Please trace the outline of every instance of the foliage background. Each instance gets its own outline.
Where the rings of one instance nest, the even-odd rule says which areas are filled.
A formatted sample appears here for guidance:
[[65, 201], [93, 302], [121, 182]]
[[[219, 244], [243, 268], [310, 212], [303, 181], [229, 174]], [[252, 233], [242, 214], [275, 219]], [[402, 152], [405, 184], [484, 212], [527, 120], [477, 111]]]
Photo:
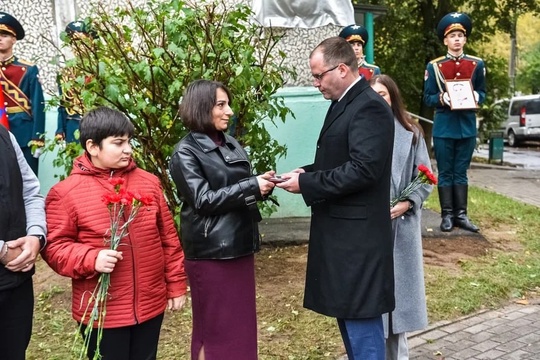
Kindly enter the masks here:
[[[537, 35], [540, 30], [540, 3], [536, 0], [487, 0], [483, 1], [463, 0], [429, 0], [425, 1], [407, 0], [370, 0], [369, 4], [386, 6], [387, 14], [375, 20], [375, 61], [382, 71], [393, 77], [399, 86], [409, 110], [414, 113], [429, 119], [433, 119], [433, 109], [426, 107], [422, 102], [423, 84], [423, 76], [426, 65], [429, 61], [446, 53], [446, 49], [436, 35], [436, 26], [442, 17], [451, 11], [463, 11], [470, 15], [473, 23], [473, 30], [467, 40], [465, 52], [483, 58], [486, 64], [488, 93], [486, 101], [478, 115], [488, 121], [498, 121], [490, 117], [490, 105], [497, 100], [511, 95], [511, 84], [508, 73], [510, 48], [510, 37], [513, 33], [518, 39], [518, 75], [515, 89], [527, 93], [536, 90], [531, 86], [534, 78], [539, 81], [537, 63], [540, 57], [540, 49], [534, 50], [533, 45], [540, 46], [540, 42]], [[431, 126], [422, 122], [428, 136], [431, 134]], [[518, 33], [516, 28], [525, 19]], [[354, 4], [367, 2], [354, 0]], [[519, 41], [524, 38], [522, 48]]]
[[[81, 42], [74, 45], [86, 55], [84, 62], [80, 58], [67, 61], [67, 66], [76, 68], [82, 74], [63, 88], [83, 88], [81, 96], [86, 106], [107, 105], [116, 107], [134, 119], [137, 127], [137, 160], [142, 167], [162, 177], [166, 194], [172, 210], [176, 211], [178, 201], [166, 170], [168, 158], [174, 145], [186, 132], [176, 114], [178, 99], [189, 81], [202, 77], [224, 81], [233, 91], [233, 106], [238, 120], [231, 126], [233, 134], [248, 148], [257, 173], [274, 168], [276, 159], [285, 154], [286, 148], [270, 137], [261, 121], [265, 117], [284, 120], [287, 112], [282, 99], [273, 96], [279, 87], [286, 86], [286, 79], [295, 79], [295, 72], [285, 65], [292, 57], [303, 56], [295, 51], [286, 60], [280, 42], [288, 33], [283, 29], [262, 29], [247, 23], [251, 12], [247, 4], [229, 5], [230, 1], [221, 0], [204, 2], [151, 0], [143, 9], [130, 4], [127, 9], [112, 12], [98, 6], [92, 17], [99, 38], [92, 44]], [[540, 45], [537, 35], [540, 30], [540, 3], [533, 0], [488, 0], [480, 2], [469, 0], [418, 1], [412, 0], [371, 0], [370, 4], [386, 6], [387, 14], [376, 19], [374, 44], [377, 64], [398, 83], [410, 111], [426, 118], [433, 118], [433, 110], [422, 103], [423, 75], [427, 62], [445, 53], [446, 49], [436, 36], [435, 29], [440, 18], [450, 11], [466, 11], [473, 20], [473, 31], [468, 40], [466, 52], [483, 58], [486, 62], [488, 91], [486, 102], [479, 111], [479, 117], [484, 119], [480, 129], [485, 133], [496, 128], [500, 120], [490, 105], [498, 99], [510, 97], [513, 85], [508, 77], [510, 34], [516, 34], [518, 41], [518, 69], [515, 90], [528, 93], [539, 89]], [[422, 123], [430, 144], [431, 125]], [[90, 73], [94, 80], [87, 85], [82, 78]], [[68, 160], [54, 160], [61, 165], [70, 165]]]
[[284, 84], [284, 75], [294, 76], [294, 72], [283, 66], [284, 52], [272, 51], [281, 38], [248, 21], [252, 11], [245, 5], [228, 5], [226, 1], [202, 2], [173, 0], [167, 2], [151, 0], [143, 7], [137, 7], [129, 1], [127, 7], [117, 9], [112, 12], [99, 5], [87, 25], [97, 35], [72, 41], [64, 35], [66, 42], [77, 56], [67, 61], [65, 66], [76, 74], [72, 80], [61, 84], [64, 92], [76, 89], [86, 110], [102, 105], [116, 108], [131, 118], [136, 128], [134, 139], [135, 157], [139, 166], [161, 177], [165, 193], [172, 211], [177, 212], [179, 203], [167, 170], [169, 157], [176, 143], [187, 133], [177, 114], [178, 104], [183, 91], [191, 81], [201, 78], [220, 81], [230, 88], [233, 96], [232, 106], [236, 115], [230, 131], [248, 149], [256, 174], [275, 168], [275, 160], [286, 153], [286, 148], [270, 137], [263, 123], [263, 119], [284, 120], [289, 111], [284, 105], [283, 99], [274, 95]]

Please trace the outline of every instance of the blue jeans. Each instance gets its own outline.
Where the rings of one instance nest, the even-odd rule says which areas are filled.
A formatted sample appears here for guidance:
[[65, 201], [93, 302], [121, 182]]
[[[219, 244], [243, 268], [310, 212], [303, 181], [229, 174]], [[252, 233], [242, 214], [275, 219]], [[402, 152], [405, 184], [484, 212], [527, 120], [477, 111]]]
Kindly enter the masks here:
[[349, 360], [385, 360], [385, 343], [382, 316], [363, 319], [337, 319], [338, 324], [347, 353]]

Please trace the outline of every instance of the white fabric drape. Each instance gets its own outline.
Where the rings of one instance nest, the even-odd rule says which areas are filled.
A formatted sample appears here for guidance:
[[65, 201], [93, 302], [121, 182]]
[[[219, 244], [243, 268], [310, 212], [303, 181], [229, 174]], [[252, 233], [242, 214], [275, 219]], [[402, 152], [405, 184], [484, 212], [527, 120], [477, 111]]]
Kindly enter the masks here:
[[351, 0], [253, 0], [252, 7], [258, 21], [265, 27], [308, 28], [314, 28], [330, 24], [346, 26], [354, 23], [354, 10]]

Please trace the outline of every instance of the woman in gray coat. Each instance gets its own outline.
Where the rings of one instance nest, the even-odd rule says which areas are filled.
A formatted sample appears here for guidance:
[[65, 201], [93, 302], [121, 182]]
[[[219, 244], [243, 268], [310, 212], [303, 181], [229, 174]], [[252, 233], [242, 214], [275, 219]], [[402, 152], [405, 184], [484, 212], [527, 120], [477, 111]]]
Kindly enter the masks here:
[[[389, 314], [385, 314], [384, 319], [386, 342], [386, 360], [402, 360], [409, 359], [406, 332], [424, 329], [427, 325], [427, 313], [424, 280], [421, 229], [421, 218], [422, 204], [432, 190], [432, 185], [423, 184], [410, 194], [406, 200], [398, 202], [390, 211], [393, 224], [394, 246], [394, 267], [396, 308]], [[431, 170], [430, 160], [421, 127], [413, 121], [406, 111], [397, 86], [393, 80], [387, 75], [376, 75], [370, 81], [371, 86], [386, 100], [391, 107], [395, 118], [395, 126], [394, 147], [392, 161], [391, 198], [396, 198], [417, 175], [419, 166], [423, 164]]]

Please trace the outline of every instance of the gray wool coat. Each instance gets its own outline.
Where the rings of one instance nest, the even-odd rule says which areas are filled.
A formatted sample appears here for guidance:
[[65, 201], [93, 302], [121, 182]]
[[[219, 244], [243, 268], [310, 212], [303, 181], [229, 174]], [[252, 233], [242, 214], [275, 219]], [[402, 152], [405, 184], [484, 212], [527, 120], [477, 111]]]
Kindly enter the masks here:
[[[421, 227], [421, 219], [422, 205], [433, 189], [432, 185], [423, 184], [410, 195], [409, 199], [414, 202], [414, 206], [402, 216], [393, 220], [394, 256], [395, 295], [396, 307], [391, 314], [392, 326], [392, 333], [396, 334], [419, 330], [424, 328], [428, 325], [424, 278]], [[391, 198], [396, 198], [418, 173], [418, 165], [423, 164], [431, 170], [431, 164], [425, 141], [420, 133], [417, 143], [413, 145], [413, 133], [404, 129], [402, 125], [395, 119], [395, 128], [394, 147], [392, 161]], [[388, 334], [388, 313], [383, 316], [386, 337]]]

